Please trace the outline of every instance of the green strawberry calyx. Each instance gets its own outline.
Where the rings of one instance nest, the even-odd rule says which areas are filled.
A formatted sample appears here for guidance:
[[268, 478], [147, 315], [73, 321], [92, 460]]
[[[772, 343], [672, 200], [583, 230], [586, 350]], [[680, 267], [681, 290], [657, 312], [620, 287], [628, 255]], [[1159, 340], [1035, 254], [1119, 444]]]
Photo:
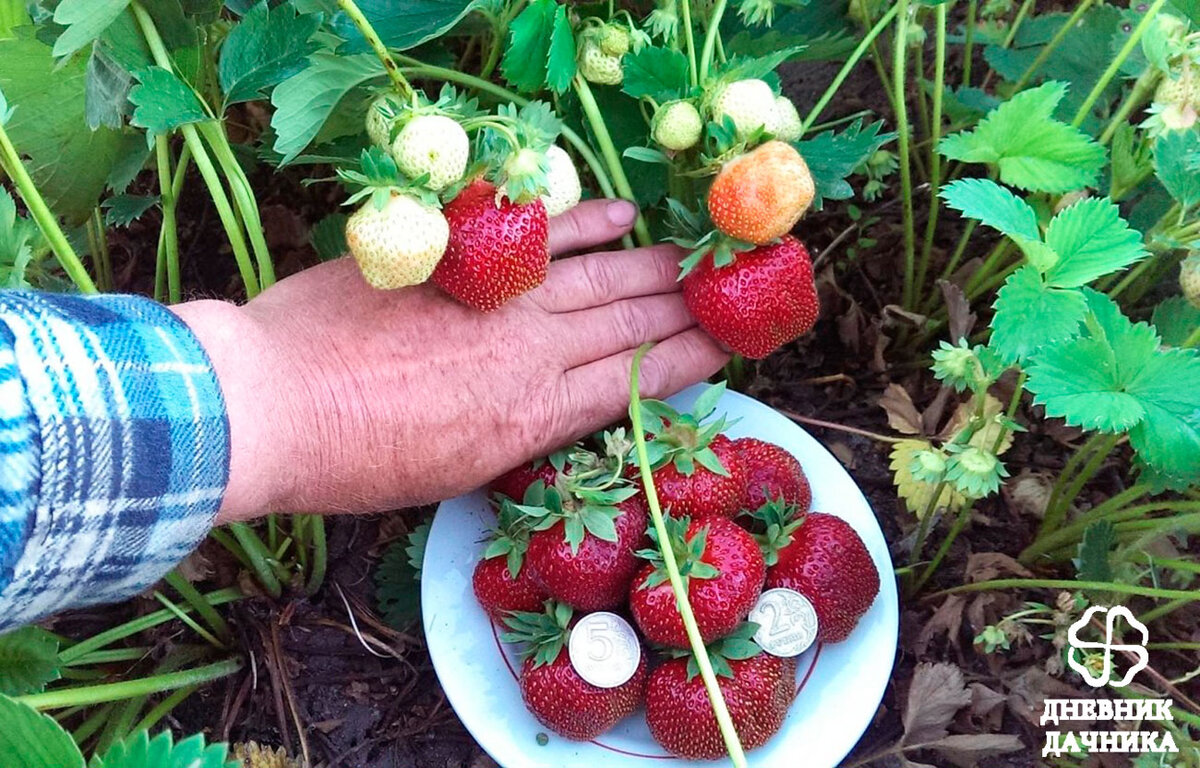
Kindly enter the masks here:
[[353, 190], [343, 205], [353, 205], [366, 198], [370, 198], [369, 204], [374, 205], [377, 210], [382, 210], [392, 197], [399, 194], [410, 196], [427, 205], [440, 207], [439, 197], [426, 186], [429, 180], [428, 173], [413, 179], [407, 178], [398, 168], [392, 156], [379, 147], [372, 146], [362, 151], [358, 169], [337, 168], [337, 175], [344, 185]]
[[749, 512], [750, 516], [762, 524], [763, 531], [753, 535], [758, 543], [768, 567], [776, 565], [778, 561], [778, 554], [793, 541], [795, 532], [803, 525], [807, 515], [796, 505], [786, 503], [782, 497], [773, 498], [768, 495], [767, 501], [756, 510]]
[[484, 169], [484, 177], [497, 187], [497, 204], [505, 198], [519, 205], [533, 202], [548, 192], [550, 167], [547, 152], [555, 143], [562, 131], [562, 123], [547, 103], [536, 101], [519, 108], [515, 104], [501, 105], [495, 115], [474, 118], [463, 122], [465, 129], [480, 131], [477, 142], [480, 161]]
[[[719, 677], [733, 678], [734, 675], [728, 660], [743, 660], [755, 657], [764, 652], [753, 639], [760, 626], [753, 622], [743, 622], [738, 628], [725, 637], [718, 639], [707, 645], [705, 649], [714, 672]], [[687, 658], [687, 678], [689, 682], [699, 674], [699, 667], [694, 654], [689, 650], [661, 648], [663, 655], [673, 658]]]
[[554, 485], [548, 486], [541, 480], [535, 481], [527, 490], [522, 504], [514, 506], [527, 518], [530, 531], [544, 531], [562, 520], [565, 540], [570, 546], [572, 555], [576, 555], [586, 536], [591, 535], [608, 542], [618, 542], [615, 520], [623, 513], [618, 505], [636, 495], [640, 489], [623, 478], [612, 479], [604, 476], [599, 484], [590, 484], [597, 478], [585, 472], [582, 476], [575, 476], [573, 464], [570, 472], [560, 472]]
[[[675, 517], [665, 514], [664, 522], [677, 569], [686, 588], [690, 578], [705, 579], [712, 579], [720, 576], [720, 569], [702, 559], [707, 547], [708, 527], [703, 527], [688, 538], [688, 531], [691, 520], [687, 517]], [[656, 566], [639, 587], [641, 589], [650, 589], [667, 582], [669, 578], [659, 542], [657, 531], [652, 525], [647, 532], [656, 547], [637, 551], [636, 555], [652, 563]]]
[[522, 568], [531, 530], [528, 517], [523, 514], [517, 504], [512, 500], [497, 494], [497, 524], [491, 531], [491, 539], [484, 551], [483, 558], [488, 559], [505, 556], [510, 577], [517, 580]]
[[510, 630], [501, 634], [501, 641], [511, 644], [521, 644], [520, 655], [523, 659], [533, 658], [535, 668], [552, 663], [556, 660], [568, 641], [573, 610], [568, 604], [547, 600], [543, 612], [529, 612], [509, 611], [503, 622]]
[[675, 198], [667, 199], [669, 240], [690, 252], [680, 263], [679, 281], [696, 268], [711, 253], [714, 267], [720, 268], [733, 264], [738, 253], [752, 250], [760, 246], [729, 237], [715, 228], [703, 207], [698, 211], [693, 211]]
[[726, 390], [726, 382], [709, 386], [697, 399], [691, 412], [680, 413], [662, 400], [641, 400], [643, 424], [651, 438], [647, 443], [647, 452], [651, 469], [658, 469], [671, 462], [682, 475], [692, 476], [697, 464], [719, 475], [728, 476], [728, 471], [710, 447], [711, 441], [731, 424], [723, 415], [707, 424], [703, 424], [715, 411], [717, 403]]

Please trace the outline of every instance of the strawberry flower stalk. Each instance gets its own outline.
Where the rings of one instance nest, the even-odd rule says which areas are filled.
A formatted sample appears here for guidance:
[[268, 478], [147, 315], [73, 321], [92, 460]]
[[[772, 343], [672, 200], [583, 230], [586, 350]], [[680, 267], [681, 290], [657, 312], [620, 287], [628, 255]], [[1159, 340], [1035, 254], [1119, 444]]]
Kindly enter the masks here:
[[746, 768], [747, 764], [745, 753], [709, 657], [688, 598], [687, 588], [677, 567], [664, 517], [661, 509], [649, 458], [642, 417], [643, 410], [639, 390], [639, 371], [642, 358], [652, 345], [646, 344], [635, 353], [631, 369], [630, 382], [631, 396], [630, 411], [639, 470], [650, 514], [657, 536], [664, 564], [688, 638], [689, 644], [696, 658], [698, 670], [709, 698], [724, 743], [734, 768]]

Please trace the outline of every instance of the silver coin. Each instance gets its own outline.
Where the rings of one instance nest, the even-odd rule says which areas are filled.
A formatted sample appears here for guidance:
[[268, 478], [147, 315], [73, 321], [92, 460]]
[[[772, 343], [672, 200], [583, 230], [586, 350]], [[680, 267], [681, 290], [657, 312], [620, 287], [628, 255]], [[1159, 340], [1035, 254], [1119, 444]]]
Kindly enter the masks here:
[[766, 652], [779, 657], [795, 657], [808, 649], [816, 639], [818, 630], [818, 621], [814, 606], [807, 598], [798, 592], [787, 588], [775, 588], [763, 592], [748, 619], [760, 626], [754, 636], [755, 642]]
[[571, 630], [568, 646], [569, 657], [575, 670], [586, 682], [601, 688], [616, 688], [631, 679], [639, 666], [641, 655], [641, 645], [634, 630], [624, 618], [609, 612], [595, 612], [582, 617]]

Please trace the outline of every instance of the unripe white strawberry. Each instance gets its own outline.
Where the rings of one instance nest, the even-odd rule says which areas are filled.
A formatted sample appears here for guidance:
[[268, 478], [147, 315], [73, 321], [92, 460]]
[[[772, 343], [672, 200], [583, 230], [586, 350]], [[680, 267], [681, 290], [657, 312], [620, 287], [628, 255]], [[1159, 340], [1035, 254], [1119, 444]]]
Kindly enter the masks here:
[[1200, 308], [1200, 251], [1193, 251], [1182, 261], [1179, 282], [1183, 296], [1196, 308]]
[[443, 214], [435, 207], [406, 194], [394, 194], [381, 210], [370, 199], [348, 219], [346, 226], [346, 241], [366, 281], [376, 289], [389, 290], [419, 284], [429, 279], [445, 251], [449, 240], [449, 227]]
[[776, 95], [770, 86], [764, 81], [756, 79], [747, 79], [733, 82], [723, 87], [714, 100], [712, 108], [714, 119], [720, 123], [725, 115], [730, 117], [736, 127], [738, 138], [744, 138], [757, 129], [764, 128], [770, 129], [775, 120], [776, 108]]
[[440, 191], [462, 178], [468, 162], [470, 144], [466, 133], [462, 127], [451, 118], [439, 115], [421, 115], [411, 120], [401, 129], [392, 145], [392, 153], [400, 170], [412, 179], [429, 173], [428, 187], [436, 191]]
[[582, 195], [581, 183], [576, 169], [572, 160], [566, 151], [554, 144], [545, 152], [548, 169], [546, 176], [547, 191], [540, 197], [549, 218], [563, 214], [578, 204]]
[[793, 102], [785, 96], [779, 95], [775, 101], [774, 121], [769, 128], [777, 139], [787, 142], [799, 141], [803, 132], [803, 123]]
[[606, 25], [601, 29], [597, 39], [598, 44], [602, 53], [608, 56], [619, 57], [623, 56], [629, 51], [631, 42], [628, 30], [618, 25]]
[[382, 94], [374, 99], [369, 106], [365, 120], [365, 129], [372, 143], [390, 152], [391, 141], [390, 132], [395, 118], [386, 117], [384, 112], [389, 111], [394, 115], [396, 111], [396, 102], [391, 94]]
[[661, 106], [653, 117], [651, 131], [653, 139], [661, 146], [668, 150], [681, 151], [691, 148], [699, 141], [703, 127], [702, 119], [696, 107], [689, 101], [672, 101]]
[[620, 85], [623, 80], [623, 70], [621, 57], [617, 56], [605, 55], [596, 39], [584, 39], [580, 49], [578, 61], [578, 68], [580, 73], [588, 82], [606, 85]]

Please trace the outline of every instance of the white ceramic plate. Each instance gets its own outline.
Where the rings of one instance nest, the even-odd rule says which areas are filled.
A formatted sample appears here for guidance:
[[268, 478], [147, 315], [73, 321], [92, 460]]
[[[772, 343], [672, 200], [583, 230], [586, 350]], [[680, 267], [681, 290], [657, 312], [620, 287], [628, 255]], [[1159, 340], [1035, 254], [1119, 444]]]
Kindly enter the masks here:
[[[612, 731], [593, 742], [573, 742], [546, 731], [524, 707], [517, 682], [519, 663], [514, 653], [498, 641], [496, 632], [473, 596], [471, 578], [491, 515], [483, 490], [443, 502], [436, 513], [426, 548], [422, 581], [423, 620], [430, 654], [441, 684], [458, 715], [475, 739], [504, 768], [632, 768], [658, 765], [685, 768], [718, 764], [680, 760], [669, 755], [651, 738], [641, 710], [628, 718]], [[876, 712], [892, 670], [898, 635], [898, 604], [893, 570], [883, 535], [865, 498], [840, 463], [811, 436], [768, 406], [738, 393], [726, 392], [716, 409], [739, 421], [727, 431], [731, 437], [753, 436], [785, 447], [800, 460], [813, 487], [814, 509], [843, 517], [857, 530], [870, 552], [880, 573], [880, 593], [849, 639], [839, 644], [816, 645], [800, 657], [797, 681], [798, 695], [781, 730], [768, 744], [748, 754], [748, 763], [756, 768], [833, 768], [853, 748]], [[689, 409], [702, 388], [689, 388], [668, 401], [679, 410]], [[538, 735], [548, 732], [549, 742], [539, 746]]]

